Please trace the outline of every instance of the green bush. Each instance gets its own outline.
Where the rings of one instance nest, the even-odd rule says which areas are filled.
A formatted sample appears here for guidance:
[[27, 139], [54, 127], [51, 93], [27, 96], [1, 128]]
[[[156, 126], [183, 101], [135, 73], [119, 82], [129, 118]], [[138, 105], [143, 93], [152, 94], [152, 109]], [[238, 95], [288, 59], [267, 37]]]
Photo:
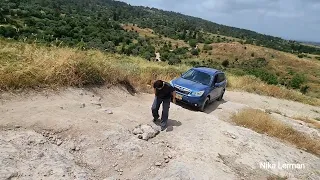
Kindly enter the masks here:
[[248, 69], [247, 72], [248, 73], [255, 76], [256, 77], [260, 79], [268, 84], [278, 85], [277, 84], [279, 83], [278, 80], [277, 76], [272, 73], [268, 72], [264, 69]]
[[298, 55], [299, 58], [303, 58], [305, 56], [301, 54]]
[[192, 49], [191, 54], [193, 55], [197, 55], [195, 56], [199, 55], [199, 50], [197, 49]]
[[179, 47], [181, 48], [176, 48], [174, 51], [175, 54], [183, 55], [187, 53], [188, 52], [188, 48], [186, 47]]
[[176, 64], [181, 63], [181, 60], [176, 56], [171, 56], [168, 61], [169, 66], [170, 65], [172, 65]]
[[222, 63], [223, 68], [224, 67], [228, 67], [229, 65], [229, 61], [228, 60], [224, 60]]
[[190, 47], [196, 47], [197, 43], [197, 40], [193, 39], [189, 40], [189, 43]]
[[307, 85], [305, 85], [300, 88], [300, 92], [303, 94], [306, 94], [308, 91], [310, 87]]
[[305, 81], [306, 80], [304, 76], [300, 74], [295, 74], [291, 80], [289, 84], [292, 88], [297, 89], [299, 89], [301, 86]]
[[210, 45], [205, 44], [203, 48], [203, 50], [212, 50], [214, 48]]
[[212, 39], [206, 39], [204, 43], [206, 44], [210, 44], [214, 42], [213, 41]]

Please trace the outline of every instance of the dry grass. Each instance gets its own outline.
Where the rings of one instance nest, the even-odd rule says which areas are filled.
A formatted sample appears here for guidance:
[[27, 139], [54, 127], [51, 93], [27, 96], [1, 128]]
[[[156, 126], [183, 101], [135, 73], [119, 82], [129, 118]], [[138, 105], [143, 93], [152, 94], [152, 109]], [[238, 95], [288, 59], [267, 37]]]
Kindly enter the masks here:
[[[72, 48], [47, 47], [7, 41], [0, 39], [0, 90], [6, 90], [49, 87], [51, 88], [65, 86], [78, 86], [107, 84], [114, 85], [119, 83], [132, 85], [136, 90], [149, 91], [152, 81], [159, 79], [163, 79], [168, 81], [186, 71], [189, 67], [184, 65], [176, 66], [170, 66], [164, 62], [157, 63], [155, 62], [149, 62], [141, 58], [113, 54], [109, 54], [94, 50], [82, 51]], [[275, 86], [267, 85], [258, 79], [248, 76], [236, 77], [238, 76], [228, 75], [228, 85], [230, 89], [239, 89], [253, 93], [287, 99], [314, 105], [320, 105], [319, 100], [305, 96], [300, 93]]]
[[156, 37], [157, 37], [157, 35], [152, 33], [155, 32], [151, 29], [147, 28], [143, 29], [144, 28], [140, 28], [137, 26], [135, 26], [131, 24], [126, 24], [128, 25], [122, 25], [122, 28], [129, 31], [135, 31], [141, 35], [141, 36]]
[[246, 127], [251, 129], [257, 132], [262, 134], [266, 133], [270, 136], [275, 137], [295, 145], [299, 148], [304, 149], [308, 152], [312, 153], [320, 157], [320, 141], [316, 139], [313, 139], [309, 136], [297, 131], [288, 125], [281, 122], [272, 118], [271, 116], [260, 110], [252, 109], [245, 109], [237, 114], [233, 115], [232, 120], [238, 125]]
[[318, 106], [320, 105], [320, 100], [315, 98], [310, 97], [302, 94], [302, 93], [292, 90], [287, 89], [283, 87], [272, 85], [268, 85], [263, 82], [259, 79], [252, 76], [237, 76], [229, 75], [227, 76], [228, 82], [228, 87], [232, 89], [238, 89], [246, 91], [252, 93], [269, 96], [277, 98], [285, 99], [300, 102], [307, 104]]
[[92, 85], [109, 84], [113, 85], [121, 83], [130, 84], [138, 90], [146, 90], [153, 80], [160, 79], [168, 80], [179, 75], [188, 68], [184, 66], [170, 66], [165, 63], [155, 63], [149, 62], [141, 58], [124, 56], [113, 54], [108, 54], [93, 50], [86, 51], [82, 51], [75, 49], [68, 48], [46, 47], [6, 41], [1, 41], [0, 46], [0, 89], [4, 90], [21, 89], [43, 87], [76, 86]]
[[286, 177], [279, 176], [277, 175], [274, 175], [267, 177], [267, 180], [286, 180], [289, 178], [285, 176]]
[[292, 117], [293, 119], [305, 122], [311, 125], [316, 128], [320, 129], [320, 122], [319, 122], [315, 119], [314, 119], [307, 117], [303, 117], [299, 116], [297, 117]]

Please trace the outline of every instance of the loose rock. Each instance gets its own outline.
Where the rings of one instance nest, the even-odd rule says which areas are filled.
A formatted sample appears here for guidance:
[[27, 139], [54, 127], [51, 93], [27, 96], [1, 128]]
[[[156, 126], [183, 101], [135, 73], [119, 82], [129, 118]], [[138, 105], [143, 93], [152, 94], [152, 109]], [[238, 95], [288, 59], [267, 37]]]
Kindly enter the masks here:
[[84, 107], [86, 106], [84, 102], [80, 107], [81, 108], [86, 108]]
[[133, 133], [134, 135], [143, 134], [143, 132], [141, 128], [139, 126], [137, 129], [136, 127], [133, 131]]
[[155, 166], [161, 166], [163, 164], [161, 162], [157, 162], [156, 161]]
[[63, 142], [59, 139], [58, 139], [56, 143], [59, 147]]
[[106, 114], [112, 114], [114, 113], [110, 110], [104, 110], [108, 113]]
[[169, 163], [169, 159], [165, 159], [165, 163]]

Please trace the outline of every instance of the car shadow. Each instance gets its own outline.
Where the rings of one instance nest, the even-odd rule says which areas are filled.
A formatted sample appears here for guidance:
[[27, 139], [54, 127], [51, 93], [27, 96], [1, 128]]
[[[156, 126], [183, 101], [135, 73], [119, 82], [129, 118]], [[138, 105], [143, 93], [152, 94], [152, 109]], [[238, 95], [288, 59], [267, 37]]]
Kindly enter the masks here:
[[217, 109], [222, 109], [218, 107], [228, 101], [223, 100], [219, 101], [215, 101], [208, 105], [205, 110], [204, 113], [209, 114], [216, 110]]
[[[173, 131], [174, 127], [177, 127], [182, 125], [181, 121], [174, 120], [170, 119], [168, 119], [167, 124], [166, 132], [168, 132]], [[155, 122], [156, 125], [161, 126], [161, 122], [159, 121]]]
[[[204, 112], [204, 113], [209, 114], [216, 110], [217, 109], [219, 109], [219, 106], [222, 104], [226, 103], [228, 101], [222, 100], [220, 101], [215, 101], [209, 104], [206, 108]], [[188, 110], [196, 112], [200, 111], [197, 108], [184, 103], [178, 102], [176, 104], [181, 107]]]

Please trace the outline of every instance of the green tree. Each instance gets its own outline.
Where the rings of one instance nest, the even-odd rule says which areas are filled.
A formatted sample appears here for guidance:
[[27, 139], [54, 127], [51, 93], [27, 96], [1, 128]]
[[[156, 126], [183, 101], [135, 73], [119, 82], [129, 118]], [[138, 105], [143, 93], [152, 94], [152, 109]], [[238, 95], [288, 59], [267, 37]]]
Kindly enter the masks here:
[[197, 40], [195, 39], [190, 39], [189, 42], [190, 47], [196, 47], [197, 43]]

